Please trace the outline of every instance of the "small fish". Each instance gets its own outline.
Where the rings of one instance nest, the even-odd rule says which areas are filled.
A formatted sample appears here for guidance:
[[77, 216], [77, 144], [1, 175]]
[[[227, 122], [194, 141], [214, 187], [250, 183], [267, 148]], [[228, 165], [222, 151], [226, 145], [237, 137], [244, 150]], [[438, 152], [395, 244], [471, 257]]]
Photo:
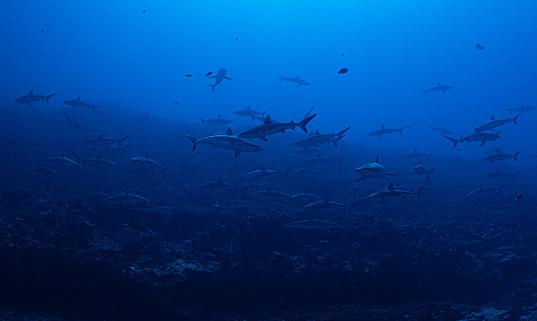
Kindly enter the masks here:
[[344, 54], [343, 52], [340, 56], [341, 59], [344, 55]]
[[348, 72], [348, 68], [344, 68], [340, 69], [337, 73], [338, 74], [344, 74]]
[[39, 32], [43, 33], [44, 31], [44, 29], [43, 29]]
[[171, 103], [178, 105], [176, 104], [179, 104], [179, 102], [177, 101], [175, 101]]
[[189, 77], [188, 78], [192, 77], [192, 74], [186, 74], [185, 77]]
[[205, 75], [205, 77], [212, 75], [212, 72], [207, 72]]
[[235, 43], [238, 39], [238, 37], [237, 37], [234, 39]]
[[515, 197], [515, 200], [519, 200], [523, 198], [523, 195], [519, 195]]
[[476, 48], [479, 50], [485, 50], [485, 49], [482, 45], [478, 44], [476, 44]]
[[143, 9], [142, 14], [146, 12], [146, 10], [144, 10]]

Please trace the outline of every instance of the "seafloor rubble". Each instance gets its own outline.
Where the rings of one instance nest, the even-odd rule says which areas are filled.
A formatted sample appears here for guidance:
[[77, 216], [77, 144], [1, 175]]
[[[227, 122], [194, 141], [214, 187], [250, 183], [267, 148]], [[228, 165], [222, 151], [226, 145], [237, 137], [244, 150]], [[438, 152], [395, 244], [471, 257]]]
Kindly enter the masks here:
[[[313, 216], [338, 221], [340, 228], [310, 231], [285, 229], [281, 223], [293, 219], [283, 206], [240, 205], [235, 201], [227, 207], [185, 205], [182, 201], [159, 197], [152, 206], [140, 204], [113, 204], [103, 201], [103, 194], [87, 195], [88, 203], [43, 190], [13, 187], [2, 190], [2, 215], [0, 221], [1, 281], [1, 300], [7, 308], [28, 311], [46, 311], [83, 316], [88, 319], [125, 320], [225, 319], [232, 320], [498, 320], [530, 319], [536, 314], [535, 279], [535, 219], [527, 207], [516, 214], [517, 226], [505, 229], [514, 218], [490, 217], [473, 219], [466, 213], [449, 212], [439, 201], [407, 202], [390, 206], [381, 205], [356, 211], [326, 212], [293, 211], [291, 215], [303, 217]], [[9, 310], [4, 318], [16, 320], [21, 311]], [[125, 238], [114, 233], [127, 226], [131, 233]]]

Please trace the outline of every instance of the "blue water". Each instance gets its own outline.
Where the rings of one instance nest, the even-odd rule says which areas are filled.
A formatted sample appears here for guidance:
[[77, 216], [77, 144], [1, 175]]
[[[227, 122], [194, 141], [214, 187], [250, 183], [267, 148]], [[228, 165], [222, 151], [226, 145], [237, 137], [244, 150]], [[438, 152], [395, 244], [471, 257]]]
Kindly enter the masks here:
[[[14, 142], [2, 156], [2, 190], [21, 189], [35, 195], [51, 192], [93, 209], [97, 203], [89, 194], [103, 193], [107, 196], [129, 190], [150, 199], [162, 197], [206, 210], [222, 207], [235, 212], [241, 206], [270, 208], [272, 212], [288, 211], [292, 221], [300, 220], [294, 207], [283, 201], [283, 210], [270, 201], [240, 204], [226, 202], [239, 196], [208, 192], [194, 193], [195, 186], [222, 177], [251, 193], [270, 186], [288, 193], [317, 192], [347, 205], [387, 186], [391, 181], [418, 187], [425, 184], [424, 197], [431, 214], [451, 206], [462, 216], [498, 201], [516, 204], [515, 196], [522, 196], [525, 211], [535, 208], [536, 160], [529, 155], [537, 155], [537, 109], [522, 113], [516, 122], [499, 127], [501, 139], [483, 144], [465, 141], [454, 148], [452, 143], [426, 126], [445, 127], [454, 139], [468, 135], [494, 115], [498, 120], [518, 115], [505, 110], [527, 106], [537, 106], [537, 18], [537, 2], [529, 1], [202, 1], [46, 1], [10, 1], [2, 5], [0, 16], [1, 70], [0, 102], [3, 115], [0, 143]], [[236, 177], [263, 167], [280, 171], [297, 167], [298, 159], [289, 143], [308, 137], [300, 130], [268, 137], [269, 143], [251, 140], [265, 151], [233, 157], [233, 151], [200, 147], [193, 151], [186, 134], [199, 138], [232, 129], [236, 135], [261, 122], [232, 113], [249, 105], [281, 122], [298, 122], [313, 105], [316, 116], [307, 126], [309, 132], [332, 133], [350, 126], [339, 147], [330, 146], [327, 156], [337, 158], [348, 154], [341, 167], [334, 162], [323, 175], [249, 185]], [[83, 144], [100, 133], [118, 138], [129, 135], [127, 153], [110, 156], [121, 170], [91, 169], [82, 177], [71, 170], [66, 177], [19, 179], [16, 173], [40, 165], [45, 157], [79, 154], [84, 158], [95, 157], [95, 151]], [[146, 154], [169, 167], [167, 178], [155, 173], [139, 178], [125, 178], [118, 174], [129, 167], [129, 158]], [[400, 174], [397, 179], [356, 183], [355, 167], [374, 160], [378, 153], [388, 172]], [[415, 151], [434, 155], [424, 166], [437, 169], [429, 182], [422, 176], [407, 177], [417, 162], [400, 156]], [[468, 201], [465, 195], [480, 184], [494, 186], [508, 181], [505, 193]], [[501, 147], [509, 155], [521, 150], [517, 161], [510, 159], [491, 164], [481, 160], [486, 150]], [[141, 232], [146, 228], [129, 219], [97, 224], [108, 236], [126, 225]], [[31, 90], [37, 95], [57, 93], [48, 103], [15, 104], [14, 100]], [[97, 130], [89, 135], [69, 127], [63, 112]], [[498, 168], [507, 173], [523, 172], [516, 179], [488, 180], [482, 177]], [[408, 125], [411, 129], [377, 138], [367, 135], [383, 126], [396, 129]], [[102, 105], [94, 110], [68, 107], [61, 102], [78, 97], [91, 105]], [[204, 74], [226, 68], [228, 78], [211, 91], [214, 80]], [[218, 116], [235, 121], [230, 126], [202, 125], [197, 118], [214, 119]], [[3, 208], [15, 216], [27, 205], [11, 205], [5, 196]], [[299, 87], [278, 77], [300, 77], [312, 85]], [[373, 215], [378, 208], [359, 205], [357, 211]], [[423, 92], [440, 84], [454, 87], [446, 91]], [[244, 166], [242, 173], [228, 174], [228, 166]], [[285, 252], [286, 244], [266, 246], [277, 252]], [[390, 219], [402, 209], [387, 207]], [[168, 185], [175, 191], [160, 195]], [[505, 224], [510, 227], [522, 224], [514, 221]], [[341, 68], [348, 68], [348, 73], [337, 74]], [[202, 224], [191, 230], [203, 231]], [[194, 231], [183, 238], [193, 239]], [[92, 223], [92, 215], [83, 217]], [[293, 256], [302, 251], [293, 249]]]

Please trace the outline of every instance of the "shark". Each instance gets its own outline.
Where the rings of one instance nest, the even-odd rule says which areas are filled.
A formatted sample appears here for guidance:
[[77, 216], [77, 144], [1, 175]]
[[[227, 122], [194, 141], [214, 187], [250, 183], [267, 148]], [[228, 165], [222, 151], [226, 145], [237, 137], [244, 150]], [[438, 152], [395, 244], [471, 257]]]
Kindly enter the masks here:
[[528, 106], [522, 104], [522, 106], [517, 108], [509, 109], [505, 109], [510, 112], [510, 114], [514, 112], [526, 112], [526, 113], [533, 110], [537, 109], [536, 107]]
[[257, 119], [261, 116], [261, 117], [265, 115], [266, 111], [264, 112], [262, 112], [251, 109], [252, 108], [248, 105], [246, 108], [246, 109], [235, 111], [234, 114], [244, 117], [248, 116], [252, 118], [252, 122], [253, 121]]
[[494, 172], [486, 174], [484, 175], [488, 178], [492, 178], [494, 179], [501, 178], [505, 178], [512, 177], [513, 180], [515, 180], [516, 176], [522, 172], [520, 171], [513, 173], [501, 172], [499, 168], [496, 168], [498, 169]]
[[72, 119], [67, 113], [64, 113], [69, 123], [69, 128], [72, 127], [85, 132], [92, 132], [96, 130], [94, 129], [89, 127], [82, 122], [77, 122]]
[[237, 190], [241, 193], [243, 199], [244, 199], [248, 198], [246, 193], [243, 189], [236, 185], [234, 185], [230, 183], [225, 182], [222, 176], [220, 176], [216, 181], [212, 181], [200, 184], [195, 187], [200, 188], [225, 188]]
[[285, 131], [289, 129], [293, 130], [297, 127], [301, 128], [305, 132], [307, 132], [306, 126], [317, 114], [313, 115], [300, 121], [301, 122], [296, 123], [292, 121], [287, 123], [273, 122], [270, 117], [270, 115], [267, 116], [263, 124], [254, 127], [238, 135], [238, 137], [242, 138], [251, 139], [256, 138], [260, 139], [264, 141], [268, 141], [266, 136], [272, 135], [278, 133], [285, 133]]
[[75, 99], [74, 99], [63, 101], [63, 104], [70, 106], [73, 108], [78, 107], [86, 108], [90, 109], [94, 112], [97, 107], [100, 107], [100, 105], [96, 105], [92, 106], [91, 105], [80, 100], [80, 96], [79, 96]]
[[497, 127], [513, 122], [518, 125], [517, 120], [521, 113], [518, 114], [518, 115], [513, 118], [500, 119], [496, 119], [493, 114], [492, 116], [491, 116], [489, 121], [486, 123], [476, 128], [475, 127], [475, 132], [478, 133], [489, 130], [492, 130]]
[[304, 209], [311, 209], [328, 210], [332, 210], [343, 209], [347, 208], [347, 205], [340, 203], [332, 201], [327, 197], [326, 197], [322, 200], [316, 201], [303, 206], [301, 207]]
[[399, 132], [402, 136], [402, 131], [406, 128], [411, 129], [411, 127], [407, 125], [408, 126], [404, 126], [398, 129], [396, 128], [386, 128], [384, 124], [381, 127], [381, 129], [375, 131], [368, 134], [370, 136], [376, 136], [380, 138], [381, 136], [392, 133], [397, 132]]
[[354, 181], [357, 182], [370, 178], [379, 179], [387, 178], [390, 176], [395, 176], [399, 174], [391, 174], [385, 173], [385, 167], [378, 163], [379, 157], [377, 154], [376, 160], [373, 162], [365, 164], [355, 169], [355, 172], [362, 176]]
[[307, 86], [311, 85], [310, 83], [300, 78], [298, 74], [295, 78], [285, 77], [283, 77], [279, 75], [277, 76], [280, 78], [280, 82], [286, 81], [294, 83], [298, 84], [297, 85], [297, 87], [302, 86], [302, 85]]
[[337, 148], [337, 142], [341, 140], [344, 136], [343, 135], [351, 128], [348, 127], [337, 133], [325, 134], [320, 134], [319, 130], [313, 133], [307, 138], [297, 142], [291, 143], [293, 146], [305, 148], [305, 149], [313, 147], [317, 147], [320, 145], [333, 143]]
[[126, 136], [122, 138], [118, 139], [113, 138], [111, 137], [107, 137], [102, 133], [96, 138], [85, 142], [85, 144], [93, 146], [109, 146], [116, 145], [120, 147], [122, 146], [122, 142], [130, 136]]
[[225, 75], [227, 74], [227, 69], [223, 68], [222, 68], [218, 70], [217, 74], [209, 77], [207, 78], [214, 78], [215, 80], [214, 84], [210, 84], [208, 85], [212, 88], [212, 92], [214, 92], [216, 86], [220, 84], [224, 79], [229, 80], [233, 80], [233, 79]]
[[401, 189], [396, 189], [391, 182], [387, 189], [375, 192], [365, 197], [364, 199], [369, 200], [387, 200], [400, 199], [411, 198], [415, 196], [419, 199], [423, 190], [423, 186], [417, 190], [413, 191]]
[[499, 194], [502, 194], [503, 188], [509, 183], [506, 183], [500, 186], [484, 186], [481, 184], [480, 183], [479, 187], [471, 191], [466, 195], [469, 196], [485, 193], [492, 193], [499, 192]]
[[336, 162], [342, 165], [342, 160], [348, 155], [346, 154], [338, 158], [335, 158], [323, 157], [319, 154], [315, 157], [309, 158], [302, 161], [298, 164], [300, 165], [307, 169], [308, 169], [312, 166], [314, 167], [318, 166], [322, 166], [329, 165], [336, 163]]
[[31, 89], [28, 94], [18, 98], [14, 100], [15, 103], [22, 104], [27, 104], [28, 106], [32, 106], [31, 103], [34, 102], [44, 100], [48, 103], [50, 98], [56, 95], [56, 93], [55, 93], [48, 95], [37, 95], [33, 93], [33, 89]]
[[499, 135], [500, 131], [499, 131], [495, 133], [488, 133], [484, 132], [471, 134], [467, 136], [457, 139], [446, 136], [444, 136], [444, 137], [454, 143], [453, 148], [455, 148], [456, 147], [458, 143], [467, 142], [481, 142], [481, 146], [482, 146], [488, 141], [493, 141], [499, 139], [500, 137]]
[[150, 200], [144, 197], [137, 194], [132, 193], [127, 190], [124, 192], [115, 194], [105, 198], [105, 201], [115, 201], [119, 202], [130, 203], [143, 202], [150, 203]]
[[514, 154], [501, 153], [497, 153], [486, 157], [481, 160], [487, 161], [491, 163], [498, 161], [510, 159], [512, 158], [513, 159], [516, 161], [518, 161], [517, 157], [521, 151], [520, 149], [519, 151]]
[[198, 145], [210, 145], [213, 147], [218, 147], [233, 150], [236, 158], [243, 152], [259, 152], [264, 150], [259, 146], [249, 142], [243, 138], [235, 136], [230, 128], [228, 128], [225, 134], [218, 134], [205, 137], [198, 139], [188, 135], [187, 136], [193, 144], [193, 152]]
[[234, 123], [234, 122], [235, 121], [222, 118], [220, 114], [219, 113], [216, 119], [207, 119], [205, 120], [199, 117], [197, 117], [202, 123], [202, 125], [205, 125], [206, 123], [211, 124], [216, 124], [224, 126], [229, 124]]
[[416, 148], [412, 153], [406, 154], [402, 156], [409, 158], [421, 159], [425, 158], [429, 159], [432, 154], [433, 153], [418, 153]]
[[413, 169], [413, 172], [408, 175], [425, 175], [427, 178], [429, 182], [430, 180], [430, 174], [436, 171], [434, 169], [426, 170], [423, 164], [422, 163], [418, 163]]
[[444, 92], [453, 88], [453, 86], [443, 85], [440, 83], [438, 83], [437, 86], [424, 90], [423, 90], [427, 96], [428, 92], [437, 91], [441, 91], [442, 93], [446, 93]]
[[288, 228], [304, 230], [323, 230], [336, 228], [340, 227], [340, 225], [334, 222], [318, 219], [313, 219], [309, 220], [304, 220], [283, 224], [285, 228]]
[[440, 127], [441, 128], [435, 127], [433, 127], [429, 125], [426, 125], [432, 130], [430, 131], [435, 131], [445, 135], [449, 135], [454, 133], [444, 128], [444, 126]]

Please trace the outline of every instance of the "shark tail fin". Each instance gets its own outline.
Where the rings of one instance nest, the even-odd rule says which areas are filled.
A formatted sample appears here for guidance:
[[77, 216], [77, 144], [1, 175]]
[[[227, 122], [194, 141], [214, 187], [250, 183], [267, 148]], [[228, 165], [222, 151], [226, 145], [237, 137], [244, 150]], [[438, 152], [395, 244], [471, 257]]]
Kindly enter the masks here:
[[23, 177], [23, 170], [18, 166], [16, 166], [18, 172], [21, 178]]
[[283, 82], [284, 81], [284, 77], [281, 76], [277, 74], [280, 79], [280, 82]]
[[517, 172], [512, 174], [513, 181], [514, 181], [517, 175], [521, 173], [521, 171]]
[[118, 140], [117, 141], [118, 146], [120, 147], [122, 146], [122, 142], [129, 137], [128, 135], [124, 137], [123, 137]]
[[427, 176], [428, 181], [430, 181], [430, 174], [434, 172], [434, 169], [429, 170], [426, 174], [426, 178]]
[[518, 156], [521, 151], [520, 149], [518, 152], [517, 152], [513, 155], [513, 159], [516, 161], [518, 161], [517, 156], [518, 158]]
[[284, 172], [285, 177], [288, 179], [290, 178], [289, 175], [289, 173], [295, 168], [294, 166], [288, 169]]
[[406, 125], [408, 126], [403, 126], [402, 128], [398, 129], [398, 131], [400, 134], [401, 135], [402, 135], [402, 131], [406, 128], [411, 129], [410, 126]]
[[69, 129], [72, 125], [73, 123], [73, 120], [69, 117], [67, 113], [64, 113], [67, 118], [67, 119], [69, 122]]
[[210, 84], [208, 85], [212, 88], [212, 92], [214, 93], [215, 87], [218, 85], [214, 84]]
[[498, 187], [497, 188], [499, 192], [499, 193], [503, 195], [503, 190], [508, 183], [506, 183]]
[[317, 115], [315, 114], [313, 115], [308, 117], [304, 119], [297, 124], [304, 132], [308, 132], [306, 128], [306, 125]]
[[426, 96], [428, 94], [429, 90], [423, 90], [423, 92], [425, 92]]
[[515, 110], [506, 108], [505, 110], [509, 111], [510, 114]]
[[202, 126], [203, 124], [204, 126], [207, 121], [199, 117], [196, 117], [202, 122]]
[[421, 200], [421, 194], [424, 188], [424, 186], [423, 186], [417, 190], [417, 192], [418, 200], [422, 201]]
[[170, 165], [165, 165], [164, 167], [163, 165], [162, 174], [165, 178], [166, 176], [166, 172], [170, 167]]
[[191, 136], [187, 135], [187, 136], [193, 144], [193, 150], [192, 148], [193, 152], [196, 148], [197, 146], [197, 139]]
[[49, 99], [52, 97], [56, 95], [56, 93], [54, 93], [45, 97], [47, 103], [49, 103]]
[[343, 134], [347, 132], [350, 128], [351, 127], [348, 127], [343, 130], [337, 133], [336, 135], [340, 138], [344, 135]]
[[431, 132], [434, 131], [433, 127], [429, 125], [427, 125], [431, 130]]
[[511, 120], [516, 124], [518, 124], [517, 121], [518, 117], [523, 113], [520, 113]]
[[96, 108], [102, 106], [100, 105], [97, 105], [89, 107], [93, 109], [92, 110], [94, 113]]
[[458, 139], [452, 138], [447, 136], [443, 136], [446, 138], [452, 142], [453, 142], [454, 145], [453, 146], [454, 149], [457, 145], [459, 141]]
[[337, 159], [339, 164], [342, 165], [342, 160], [348, 155], [346, 154], [342, 156]]

